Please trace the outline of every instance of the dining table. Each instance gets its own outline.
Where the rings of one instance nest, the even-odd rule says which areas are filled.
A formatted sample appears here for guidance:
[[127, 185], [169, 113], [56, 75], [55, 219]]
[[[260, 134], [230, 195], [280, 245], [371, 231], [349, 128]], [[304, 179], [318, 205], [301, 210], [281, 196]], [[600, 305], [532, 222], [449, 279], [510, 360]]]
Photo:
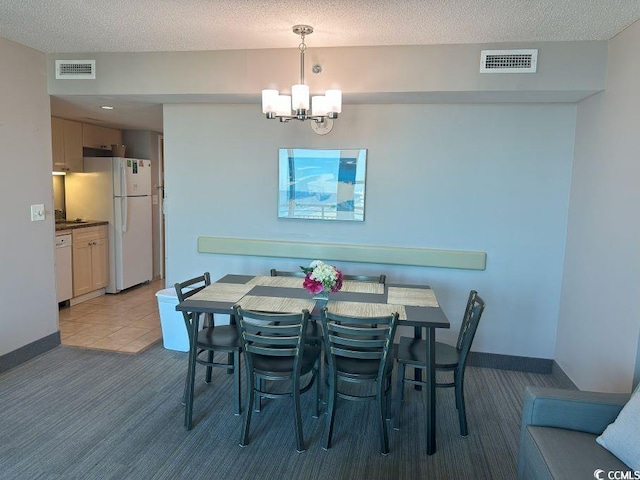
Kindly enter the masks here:
[[[233, 314], [233, 305], [240, 305], [243, 309], [285, 313], [293, 313], [308, 309], [311, 321], [319, 322], [323, 306], [338, 314], [357, 316], [383, 316], [399, 312], [398, 326], [413, 327], [414, 338], [425, 338], [427, 364], [425, 369], [426, 393], [426, 454], [431, 455], [436, 452], [436, 402], [435, 335], [438, 328], [450, 329], [450, 324], [430, 285], [376, 283], [345, 280], [340, 291], [330, 294], [328, 299], [315, 299], [302, 286], [302, 279], [295, 277], [228, 274], [176, 305], [176, 311], [209, 314]], [[192, 322], [191, 338], [197, 337], [198, 322]], [[416, 369], [415, 375], [420, 375], [420, 370]]]

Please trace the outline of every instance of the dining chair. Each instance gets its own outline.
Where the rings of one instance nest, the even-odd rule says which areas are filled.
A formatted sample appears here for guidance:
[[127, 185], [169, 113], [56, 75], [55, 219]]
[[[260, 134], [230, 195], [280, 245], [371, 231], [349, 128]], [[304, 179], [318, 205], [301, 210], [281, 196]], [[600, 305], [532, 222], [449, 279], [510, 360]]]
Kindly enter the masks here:
[[386, 275], [382, 274], [378, 275], [367, 275], [347, 274], [343, 274], [343, 280], [347, 280], [365, 282], [369, 282], [376, 283], [385, 284], [386, 280]]
[[[321, 330], [318, 324], [314, 321], [310, 321], [308, 325], [308, 329], [306, 336], [307, 343], [314, 345], [321, 345]], [[274, 269], [270, 269], [270, 276], [273, 277], [279, 276], [282, 277], [295, 277], [303, 279], [306, 275], [303, 271], [285, 271]], [[302, 280], [300, 286], [302, 289]]]
[[270, 276], [275, 277], [275, 276], [294, 277], [304, 278], [307, 275], [302, 271], [284, 271], [275, 269], [271, 269], [270, 272]]
[[[375, 276], [373, 275], [351, 275], [343, 274], [343, 280], [348, 280], [366, 282], [371, 282], [385, 284], [386, 280], [386, 275], [383, 274]], [[301, 271], [285, 271], [274, 269], [270, 269], [270, 276], [278, 276], [297, 277], [304, 278], [306, 274]]]
[[331, 446], [337, 398], [356, 401], [376, 401], [379, 426], [381, 454], [386, 455], [390, 452], [386, 420], [390, 418], [393, 362], [393, 340], [398, 320], [398, 312], [389, 316], [373, 317], [354, 317], [334, 314], [326, 306], [322, 311], [323, 336], [328, 364], [328, 380], [329, 388], [327, 406], [325, 435], [323, 448], [328, 450]]
[[[203, 326], [194, 337], [192, 329], [193, 322], [200, 322], [199, 314], [192, 312], [182, 312], [189, 337], [189, 364], [183, 397], [183, 402], [185, 406], [185, 426], [189, 431], [192, 427], [193, 403], [194, 399], [196, 363], [206, 366], [205, 383], [210, 384], [212, 377], [212, 369], [216, 367], [225, 369], [234, 375], [234, 414], [239, 416], [241, 408], [240, 363], [241, 344], [236, 324], [224, 325], [215, 325], [214, 315], [210, 314], [205, 320]], [[179, 302], [182, 302], [199, 292], [211, 284], [209, 271], [202, 275], [174, 285]], [[216, 353], [226, 354], [226, 362], [216, 361], [214, 355]]]
[[[435, 370], [453, 372], [453, 382], [443, 383], [436, 383], [437, 388], [455, 388], [455, 400], [459, 418], [460, 435], [466, 437], [468, 432], [464, 394], [464, 377], [467, 358], [484, 309], [485, 303], [475, 290], [471, 290], [469, 295], [457, 341], [455, 347], [436, 341], [435, 356]], [[406, 337], [401, 337], [397, 352], [398, 369], [397, 376], [396, 413], [394, 420], [394, 428], [399, 429], [404, 391], [404, 382], [416, 385], [426, 385], [425, 381], [414, 379], [405, 378], [405, 367], [426, 369], [426, 340]]]
[[[275, 399], [284, 398], [293, 398], [296, 444], [296, 450], [300, 453], [305, 451], [301, 411], [301, 395], [316, 384], [315, 415], [319, 415], [319, 383], [317, 379], [318, 374], [320, 347], [305, 344], [306, 329], [309, 318], [309, 310], [304, 310], [298, 314], [269, 313], [243, 310], [240, 305], [235, 305], [234, 312], [237, 320], [244, 349], [248, 394], [248, 399], [244, 411], [244, 418], [240, 442], [241, 447], [248, 445], [250, 425], [254, 408], [255, 397]], [[301, 385], [303, 376], [306, 384]], [[286, 385], [279, 388], [275, 385]]]

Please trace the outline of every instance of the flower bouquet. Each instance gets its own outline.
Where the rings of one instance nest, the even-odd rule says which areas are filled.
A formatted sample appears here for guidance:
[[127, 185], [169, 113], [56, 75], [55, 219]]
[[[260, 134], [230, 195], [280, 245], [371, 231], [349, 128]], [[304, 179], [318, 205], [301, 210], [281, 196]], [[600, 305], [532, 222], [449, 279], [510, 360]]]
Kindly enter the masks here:
[[307, 267], [301, 267], [301, 269], [306, 275], [303, 282], [303, 287], [310, 293], [315, 295], [322, 294], [326, 298], [327, 292], [337, 292], [342, 288], [343, 278], [342, 272], [335, 267], [327, 264], [319, 260], [315, 260]]

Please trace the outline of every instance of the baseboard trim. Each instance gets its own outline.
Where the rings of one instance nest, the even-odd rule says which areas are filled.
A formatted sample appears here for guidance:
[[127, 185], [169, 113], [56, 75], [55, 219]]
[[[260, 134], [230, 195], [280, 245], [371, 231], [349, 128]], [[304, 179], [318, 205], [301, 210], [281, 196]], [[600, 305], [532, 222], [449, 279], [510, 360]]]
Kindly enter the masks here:
[[554, 361], [551, 359], [547, 359], [531, 357], [525, 357], [499, 354], [476, 352], [470, 352], [467, 361], [468, 366], [520, 371], [534, 373], [551, 374]]
[[559, 365], [554, 359], [552, 367], [552, 374], [560, 384], [562, 388], [575, 389], [579, 389], [575, 384]]
[[54, 333], [17, 349], [4, 355], [0, 356], [0, 373], [7, 371], [35, 357], [60, 345], [61, 343], [59, 330]]
[[73, 306], [87, 301], [96, 298], [100, 296], [105, 295], [105, 287], [76, 297], [71, 298], [69, 301], [71, 306]]

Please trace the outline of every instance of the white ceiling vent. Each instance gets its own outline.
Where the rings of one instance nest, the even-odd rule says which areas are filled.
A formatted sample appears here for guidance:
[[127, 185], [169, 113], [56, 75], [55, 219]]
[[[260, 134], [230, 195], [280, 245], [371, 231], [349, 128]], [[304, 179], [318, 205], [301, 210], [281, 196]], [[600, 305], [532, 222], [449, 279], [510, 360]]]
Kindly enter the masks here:
[[96, 79], [95, 68], [95, 60], [55, 60], [55, 79]]
[[481, 53], [481, 58], [480, 73], [536, 73], [538, 49], [521, 49], [519, 50], [483, 50]]

